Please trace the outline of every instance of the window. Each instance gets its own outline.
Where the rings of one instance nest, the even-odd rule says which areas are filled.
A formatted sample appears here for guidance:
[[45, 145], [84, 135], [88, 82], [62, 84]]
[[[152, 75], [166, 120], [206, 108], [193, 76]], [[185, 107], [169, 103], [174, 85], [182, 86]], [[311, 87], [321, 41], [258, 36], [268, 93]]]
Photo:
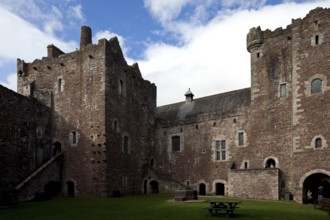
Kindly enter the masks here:
[[241, 145], [239, 146], [244, 145], [244, 133], [243, 132], [239, 132], [238, 135], [238, 144]]
[[216, 151], [215, 149], [216, 156], [216, 160], [218, 160], [222, 161], [226, 160], [226, 141], [224, 140], [220, 140], [222, 141], [216, 141]]
[[244, 162], [244, 169], [247, 169], [248, 167], [248, 162]]
[[63, 84], [62, 80], [63, 82], [62, 78], [59, 78], [57, 84], [57, 88], [58, 92], [62, 92], [63, 90]]
[[314, 79], [311, 83], [311, 93], [313, 94], [322, 92], [322, 80], [317, 78], [318, 79]]
[[125, 175], [123, 176], [122, 177], [122, 186], [125, 187], [128, 185], [128, 179], [126, 175]]
[[180, 136], [173, 136], [172, 139], [172, 152], [175, 152], [180, 151]]
[[124, 84], [125, 83], [121, 80], [120, 79], [119, 84], [118, 90], [119, 94], [123, 94]]
[[315, 45], [318, 45], [319, 43], [319, 35], [315, 35]]
[[124, 136], [123, 147], [123, 152], [125, 153], [129, 153], [129, 140], [127, 136]]
[[72, 134], [72, 144], [76, 144], [77, 142], [77, 136], [76, 131], [73, 131]]
[[280, 97], [286, 97], [286, 84], [284, 83], [280, 85]]
[[315, 148], [322, 148], [322, 139], [321, 138], [317, 138], [316, 140], [315, 138]]

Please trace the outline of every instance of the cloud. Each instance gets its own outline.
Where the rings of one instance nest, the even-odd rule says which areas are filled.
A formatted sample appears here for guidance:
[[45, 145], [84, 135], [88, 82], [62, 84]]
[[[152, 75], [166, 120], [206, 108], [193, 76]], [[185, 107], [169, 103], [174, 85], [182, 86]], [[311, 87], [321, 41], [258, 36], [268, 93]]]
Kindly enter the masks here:
[[[41, 30], [36, 26], [26, 21], [9, 10], [8, 9], [8, 5], [5, 7], [0, 3], [0, 30], [6, 30], [1, 33], [0, 49], [0, 79], [4, 85], [8, 85], [11, 89], [16, 90], [16, 86], [12, 83], [13, 77], [11, 73], [10, 78], [5, 78], [10, 72], [14, 72], [16, 67], [15, 65], [17, 57], [31, 63], [35, 59], [39, 59], [47, 55], [47, 46], [51, 44], [55, 45], [65, 52], [70, 52], [79, 46], [75, 41], [65, 41], [61, 40], [54, 35], [50, 33], [52, 31]], [[49, 28], [51, 29], [59, 24], [54, 23]], [[7, 68], [7, 64], [11, 66], [11, 68]], [[17, 1], [18, 4], [23, 1]], [[54, 9], [55, 12], [57, 9]]]
[[154, 17], [162, 23], [165, 23], [174, 19], [181, 13], [181, 9], [190, 2], [192, 1], [190, 0], [144, 0], [144, 5], [150, 12]]
[[172, 23], [172, 25], [176, 25], [177, 31], [182, 33], [181, 43], [174, 45], [163, 43], [150, 43], [147, 48], [144, 54], [144, 58], [138, 61], [141, 71], [145, 78], [155, 83], [157, 87], [158, 105], [162, 105], [182, 101], [184, 100], [184, 94], [190, 87], [196, 98], [243, 88], [250, 87], [250, 55], [246, 49], [246, 36], [250, 28], [260, 26], [263, 30], [268, 29], [274, 30], [279, 27], [285, 27], [290, 24], [292, 18], [303, 18], [312, 9], [319, 7], [330, 7], [330, 1], [317, 1], [319, 2], [297, 3], [291, 2], [273, 6], [265, 6], [258, 9], [249, 9], [230, 11], [219, 10], [217, 16], [204, 25], [198, 25], [187, 22]]
[[5, 81], [0, 81], [0, 84], [14, 91], [16, 91], [17, 87], [17, 75], [16, 73], [12, 73], [8, 75], [7, 76]]
[[51, 0], [46, 1], [40, 0], [21, 0], [17, 1], [7, 0], [0, 0], [0, 7], [1, 7], [14, 14], [15, 14], [23, 19], [28, 21], [42, 31], [53, 35], [56, 32], [60, 32], [65, 30], [66, 28], [81, 22], [85, 20], [83, 14], [81, 10], [81, 5], [75, 3], [77, 0], [67, 0], [63, 1]]

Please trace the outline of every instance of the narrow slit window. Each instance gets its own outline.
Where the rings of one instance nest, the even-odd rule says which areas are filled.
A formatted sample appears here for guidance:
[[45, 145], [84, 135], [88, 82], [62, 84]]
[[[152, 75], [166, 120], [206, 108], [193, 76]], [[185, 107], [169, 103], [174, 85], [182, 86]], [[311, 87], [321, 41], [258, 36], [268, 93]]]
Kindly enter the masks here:
[[319, 35], [315, 35], [315, 45], [318, 45], [319, 43]]
[[62, 92], [63, 90], [63, 82], [61, 81], [64, 81], [60, 78], [59, 77], [57, 84], [58, 92]]
[[286, 97], [286, 92], [287, 94], [286, 88], [286, 84], [284, 83], [280, 85], [280, 97]]
[[77, 135], [75, 131], [73, 131], [72, 134], [72, 144], [76, 144], [77, 142]]

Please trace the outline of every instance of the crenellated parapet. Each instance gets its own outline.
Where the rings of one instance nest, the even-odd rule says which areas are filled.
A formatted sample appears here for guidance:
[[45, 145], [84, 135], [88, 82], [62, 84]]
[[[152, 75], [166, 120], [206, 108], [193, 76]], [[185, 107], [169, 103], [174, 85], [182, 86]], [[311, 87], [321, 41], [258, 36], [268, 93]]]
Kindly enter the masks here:
[[247, 50], [250, 52], [258, 48], [263, 44], [264, 40], [264, 36], [263, 32], [260, 27], [259, 25], [257, 28], [251, 28], [247, 36]]

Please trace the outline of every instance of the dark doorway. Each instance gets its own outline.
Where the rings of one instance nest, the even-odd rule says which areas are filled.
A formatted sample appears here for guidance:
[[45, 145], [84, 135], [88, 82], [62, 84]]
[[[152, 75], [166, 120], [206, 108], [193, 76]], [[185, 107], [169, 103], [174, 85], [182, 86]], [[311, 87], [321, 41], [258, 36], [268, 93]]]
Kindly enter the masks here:
[[55, 181], [51, 181], [47, 183], [44, 187], [45, 193], [48, 197], [52, 197], [56, 196], [61, 192], [62, 186], [60, 182]]
[[219, 195], [224, 195], [225, 194], [224, 185], [223, 183], [216, 183], [216, 193], [214, 194]]
[[275, 168], [276, 166], [275, 160], [273, 159], [268, 159], [266, 163], [266, 168]]
[[152, 194], [158, 194], [159, 193], [158, 182], [156, 181], [151, 181], [150, 184], [150, 190]]
[[57, 156], [56, 155], [61, 152], [61, 143], [59, 142], [55, 142], [53, 145], [53, 156]]
[[75, 186], [74, 182], [70, 181], [68, 181], [67, 184], [67, 195], [70, 197], [74, 197], [75, 195]]
[[323, 188], [323, 197], [330, 197], [330, 178], [328, 175], [320, 173], [316, 173], [311, 175], [306, 178], [303, 184], [303, 203], [305, 204], [311, 201], [307, 201], [307, 192], [309, 189], [312, 193], [312, 202], [316, 202], [318, 197], [318, 189], [321, 185]]
[[199, 186], [199, 195], [206, 195], [206, 187], [204, 183], [201, 183]]

